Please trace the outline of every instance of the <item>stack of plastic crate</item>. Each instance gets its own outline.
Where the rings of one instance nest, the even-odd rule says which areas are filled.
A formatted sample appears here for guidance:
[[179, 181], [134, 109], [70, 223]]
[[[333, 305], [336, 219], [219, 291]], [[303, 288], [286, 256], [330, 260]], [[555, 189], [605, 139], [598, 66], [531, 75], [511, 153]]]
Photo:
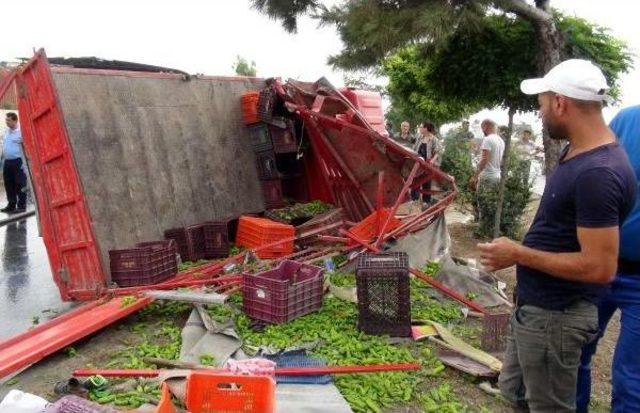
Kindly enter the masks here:
[[[244, 216], [240, 216], [236, 238], [236, 244], [245, 248], [252, 249], [271, 244], [277, 244], [264, 249], [260, 249], [257, 253], [258, 257], [265, 259], [281, 257], [292, 253], [294, 248], [293, 237], [295, 237], [295, 229], [292, 225], [288, 225], [276, 222], [263, 218]], [[290, 238], [292, 239], [279, 243], [276, 242]]]

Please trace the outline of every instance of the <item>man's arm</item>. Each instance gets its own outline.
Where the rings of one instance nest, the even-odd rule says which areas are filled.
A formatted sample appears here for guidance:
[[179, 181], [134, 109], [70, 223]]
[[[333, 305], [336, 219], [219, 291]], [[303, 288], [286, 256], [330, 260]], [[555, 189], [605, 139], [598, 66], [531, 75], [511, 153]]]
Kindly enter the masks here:
[[625, 188], [615, 173], [605, 168], [595, 168], [581, 174], [576, 183], [575, 194], [576, 234], [580, 248], [579, 252], [563, 253], [545, 252], [522, 246], [506, 238], [501, 238], [487, 244], [478, 244], [481, 251], [481, 262], [492, 270], [504, 268], [516, 264], [532, 268], [562, 279], [594, 283], [608, 283], [616, 273], [619, 245], [619, 227], [621, 212], [625, 203]]
[[475, 173], [470, 177], [469, 181], [469, 185], [473, 188], [477, 187], [478, 178], [481, 172], [483, 171], [487, 164], [489, 159], [489, 150], [487, 149], [483, 149], [482, 151], [481, 158], [479, 162]]
[[516, 264], [531, 268], [565, 280], [605, 284], [611, 281], [616, 273], [619, 241], [619, 228], [617, 227], [591, 228], [577, 227], [577, 235], [581, 250], [573, 253], [558, 253], [542, 251], [526, 247], [506, 238], [499, 238], [490, 243], [478, 244], [481, 254], [481, 263], [489, 272], [509, 267]]
[[488, 163], [490, 151], [487, 149], [483, 149], [482, 151], [481, 158], [479, 162], [475, 174], [474, 172], [474, 177], [477, 179]]

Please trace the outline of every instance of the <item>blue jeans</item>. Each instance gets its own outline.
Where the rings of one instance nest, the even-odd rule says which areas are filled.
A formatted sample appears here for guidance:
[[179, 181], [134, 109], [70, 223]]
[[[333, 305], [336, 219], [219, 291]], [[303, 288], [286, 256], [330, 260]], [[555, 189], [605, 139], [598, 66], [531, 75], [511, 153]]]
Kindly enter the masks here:
[[[617, 309], [621, 309], [621, 324], [620, 333], [615, 350], [612, 365], [612, 401], [611, 412], [617, 413], [640, 412], [640, 352], [638, 348], [640, 344], [640, 274], [625, 274], [619, 273], [605, 295], [599, 308], [599, 339], [603, 335], [609, 321]], [[591, 370], [590, 365], [592, 357], [596, 353], [597, 340], [584, 347], [578, 374], [577, 395], [577, 413], [587, 413], [591, 390]]]

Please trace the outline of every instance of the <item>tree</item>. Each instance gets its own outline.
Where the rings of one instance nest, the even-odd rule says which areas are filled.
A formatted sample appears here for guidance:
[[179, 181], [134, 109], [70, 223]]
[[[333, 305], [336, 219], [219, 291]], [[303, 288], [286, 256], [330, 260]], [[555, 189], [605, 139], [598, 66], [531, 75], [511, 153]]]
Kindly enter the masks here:
[[[253, 6], [271, 17], [282, 21], [285, 28], [294, 33], [297, 29], [297, 19], [304, 15], [315, 17], [323, 24], [335, 25], [345, 46], [339, 55], [330, 57], [329, 62], [343, 69], [364, 69], [374, 67], [390, 55], [411, 44], [425, 44], [435, 46], [447, 41], [449, 37], [461, 30], [474, 31], [484, 17], [494, 15], [497, 10], [505, 16], [514, 16], [530, 23], [534, 32], [533, 42], [527, 47], [536, 51], [535, 67], [537, 75], [541, 75], [560, 62], [566, 49], [565, 34], [552, 13], [549, 0], [536, 0], [531, 4], [524, 0], [354, 0], [342, 2], [332, 7], [327, 7], [319, 0], [252, 0]], [[560, 148], [559, 142], [550, 140], [546, 134], [543, 138], [545, 148], [546, 172], [550, 172], [557, 164]]]
[[[521, 79], [535, 76], [536, 49], [529, 46], [535, 43], [535, 29], [529, 22], [507, 15], [492, 15], [482, 18], [473, 32], [463, 29], [458, 30], [443, 44], [437, 47], [426, 45], [415, 45], [406, 47], [383, 61], [383, 71], [389, 78], [389, 89], [393, 104], [400, 102], [400, 106], [410, 104], [425, 118], [441, 121], [452, 121], [480, 108], [500, 106], [508, 110], [510, 125], [506, 134], [503, 168], [503, 177], [501, 181], [495, 222], [496, 236], [499, 230], [508, 163], [511, 159], [509, 152], [513, 118], [516, 111], [526, 112], [537, 109], [536, 98], [522, 94], [519, 87]], [[578, 57], [590, 59], [600, 65], [610, 84], [615, 85], [612, 94], [615, 98], [618, 93], [617, 83], [619, 74], [628, 70], [630, 66], [630, 57], [624, 45], [609, 35], [605, 29], [590, 24], [585, 20], [556, 13], [557, 24], [565, 34], [566, 48], [563, 52], [563, 57]]]
[[[328, 59], [336, 66], [351, 70], [379, 66], [390, 79], [388, 90], [393, 106], [391, 116], [408, 118], [412, 112], [438, 123], [454, 120], [483, 107], [501, 106], [508, 109], [509, 121], [494, 228], [496, 237], [499, 232], [508, 166], [513, 117], [516, 112], [536, 109], [536, 100], [519, 92], [519, 84], [522, 79], [536, 76], [547, 71], [565, 57], [584, 57], [600, 64], [610, 84], [616, 86], [619, 74], [628, 70], [631, 64], [630, 56], [624, 44], [609, 35], [606, 29], [592, 25], [582, 19], [550, 12], [548, 1], [537, 0], [534, 7], [522, 0], [469, 1], [355, 0], [327, 9], [316, 1], [307, 1], [307, 6], [325, 23], [335, 24], [345, 45], [341, 53]], [[560, 151], [560, 142], [551, 140], [543, 133], [547, 175], [556, 166]], [[269, 14], [277, 17], [277, 8], [288, 2], [263, 0], [255, 7], [271, 7]], [[497, 8], [501, 13], [489, 10], [489, 5]]]
[[234, 63], [233, 68], [236, 74], [240, 76], [244, 76], [255, 77], [257, 73], [256, 67], [256, 63], [252, 60], [250, 64], [247, 60], [242, 57], [238, 55], [236, 58], [236, 62]]

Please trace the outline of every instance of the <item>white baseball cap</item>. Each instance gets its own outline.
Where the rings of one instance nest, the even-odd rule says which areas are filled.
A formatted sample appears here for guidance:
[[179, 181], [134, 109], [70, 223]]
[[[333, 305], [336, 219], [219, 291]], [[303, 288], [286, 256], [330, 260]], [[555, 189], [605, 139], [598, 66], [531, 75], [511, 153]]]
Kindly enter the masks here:
[[609, 102], [611, 98], [606, 94], [610, 89], [604, 76], [601, 70], [590, 61], [579, 59], [571, 59], [562, 62], [554, 67], [542, 78], [529, 79], [522, 81], [520, 87], [522, 92], [529, 95], [533, 95], [548, 92], [552, 92], [572, 98], [581, 100], [592, 101], [604, 101]]

